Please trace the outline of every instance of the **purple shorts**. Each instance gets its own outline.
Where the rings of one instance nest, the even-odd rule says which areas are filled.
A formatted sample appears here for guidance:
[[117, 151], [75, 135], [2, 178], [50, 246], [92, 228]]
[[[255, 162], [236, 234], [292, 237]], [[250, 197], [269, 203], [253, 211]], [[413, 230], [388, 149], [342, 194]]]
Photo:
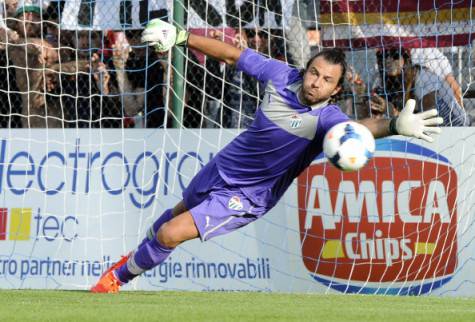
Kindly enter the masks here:
[[208, 164], [197, 173], [183, 193], [183, 200], [186, 207], [191, 213], [200, 235], [201, 240], [205, 241], [213, 237], [229, 233], [254, 221], [264, 215], [269, 209], [256, 205], [237, 187], [228, 185], [220, 176], [214, 160], [211, 160]]

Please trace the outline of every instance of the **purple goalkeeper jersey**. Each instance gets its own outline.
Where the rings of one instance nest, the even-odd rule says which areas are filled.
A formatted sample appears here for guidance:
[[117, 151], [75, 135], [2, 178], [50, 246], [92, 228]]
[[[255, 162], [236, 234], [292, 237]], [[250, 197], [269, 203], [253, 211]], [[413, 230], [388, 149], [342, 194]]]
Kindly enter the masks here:
[[256, 204], [262, 206], [274, 206], [295, 178], [322, 152], [324, 134], [335, 124], [348, 121], [348, 117], [342, 112], [338, 106], [325, 102], [312, 106], [307, 106], [300, 103], [298, 95], [302, 85], [303, 78], [300, 70], [293, 68], [282, 62], [267, 58], [247, 48], [241, 55], [237, 64], [238, 69], [254, 77], [265, 84], [265, 93], [262, 103], [256, 112], [255, 119], [248, 129], [240, 134], [217, 154], [215, 161], [220, 175], [227, 184], [240, 187], [244, 194]]

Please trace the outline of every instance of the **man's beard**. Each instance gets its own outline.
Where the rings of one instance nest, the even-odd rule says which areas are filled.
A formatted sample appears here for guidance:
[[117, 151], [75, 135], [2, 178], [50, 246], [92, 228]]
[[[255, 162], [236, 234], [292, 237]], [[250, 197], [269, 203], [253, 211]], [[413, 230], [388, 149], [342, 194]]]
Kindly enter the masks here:
[[329, 99], [329, 97], [321, 97], [317, 94], [318, 95], [308, 95], [310, 94], [305, 95], [301, 90], [299, 97], [301, 101], [303, 99], [302, 103], [303, 103], [308, 106], [312, 106], [313, 105], [318, 104]]

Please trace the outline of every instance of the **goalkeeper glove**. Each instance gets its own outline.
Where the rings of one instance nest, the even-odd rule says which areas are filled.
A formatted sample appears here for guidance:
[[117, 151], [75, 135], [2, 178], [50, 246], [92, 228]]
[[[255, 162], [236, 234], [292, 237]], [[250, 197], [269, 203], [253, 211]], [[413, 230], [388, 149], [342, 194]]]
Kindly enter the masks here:
[[414, 113], [416, 103], [414, 99], [409, 99], [398, 117], [393, 118], [390, 123], [390, 130], [391, 134], [398, 134], [422, 139], [430, 143], [434, 141], [430, 134], [441, 134], [441, 129], [437, 126], [443, 123], [443, 117], [437, 117], [438, 113], [436, 109], [432, 109], [427, 111], [415, 114]]
[[189, 33], [185, 31], [159, 19], [150, 20], [142, 34], [141, 42], [147, 43], [152, 46], [154, 46], [155, 50], [159, 52], [165, 52], [172, 48], [173, 46], [178, 45], [186, 45], [188, 39]]

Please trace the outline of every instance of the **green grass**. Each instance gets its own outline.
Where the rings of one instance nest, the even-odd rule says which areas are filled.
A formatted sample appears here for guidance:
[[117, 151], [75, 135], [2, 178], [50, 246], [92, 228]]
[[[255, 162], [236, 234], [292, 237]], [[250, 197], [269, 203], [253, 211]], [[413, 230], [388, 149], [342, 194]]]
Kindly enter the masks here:
[[238, 292], [234, 293], [216, 292], [124, 292], [118, 295], [94, 294], [78, 291], [70, 291], [0, 290], [0, 321], [139, 321], [143, 322], [154, 321], [326, 321], [384, 321], [475, 321], [475, 299], [439, 297], [404, 297], [382, 296], [289, 294], [259, 293]]

